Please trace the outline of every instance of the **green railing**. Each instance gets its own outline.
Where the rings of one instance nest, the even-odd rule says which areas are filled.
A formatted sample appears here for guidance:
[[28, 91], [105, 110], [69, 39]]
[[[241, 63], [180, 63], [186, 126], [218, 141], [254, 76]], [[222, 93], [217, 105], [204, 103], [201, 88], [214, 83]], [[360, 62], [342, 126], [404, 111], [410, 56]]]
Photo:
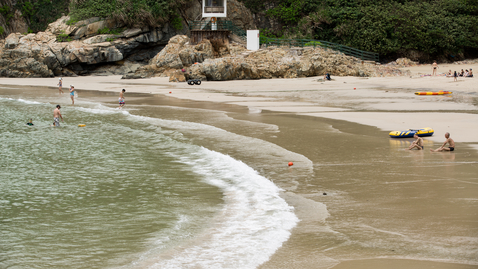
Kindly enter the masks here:
[[[215, 31], [216, 30], [228, 30], [245, 40], [246, 38], [246, 31], [236, 26], [232, 21], [223, 20], [219, 20], [215, 23], [216, 25]], [[213, 28], [213, 23], [210, 21], [189, 21], [189, 29], [192, 30], [212, 30]]]
[[261, 46], [277, 46], [300, 47], [322, 47], [322, 48], [335, 50], [343, 53], [347, 55], [359, 58], [362, 60], [366, 60], [378, 62], [379, 60], [379, 54], [371, 52], [364, 51], [350, 47], [339, 44], [326, 41], [319, 40], [305, 39], [285, 39], [273, 38], [261, 37], [260, 42]]

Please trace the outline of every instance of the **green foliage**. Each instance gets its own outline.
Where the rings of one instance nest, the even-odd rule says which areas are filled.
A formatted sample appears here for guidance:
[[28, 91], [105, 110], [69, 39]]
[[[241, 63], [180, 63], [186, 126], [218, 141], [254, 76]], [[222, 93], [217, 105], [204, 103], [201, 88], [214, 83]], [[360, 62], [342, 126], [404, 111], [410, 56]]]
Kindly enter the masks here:
[[79, 20], [75, 20], [70, 18], [66, 23], [67, 25], [71, 26], [75, 25], [78, 21]]
[[11, 24], [10, 23], [10, 21], [14, 16], [14, 12], [15, 11], [11, 10], [10, 6], [6, 5], [0, 7], [0, 12], [4, 17], [7, 25]]
[[122, 33], [123, 31], [123, 29], [122, 28], [110, 29], [106, 27], [98, 30], [98, 34], [112, 34], [117, 35]]
[[249, 0], [241, 0], [248, 6], [252, 8], [253, 13], [263, 13], [281, 23], [280, 27], [268, 30], [267, 36], [279, 36], [325, 40], [357, 48], [363, 50], [377, 52], [383, 55], [397, 55], [411, 50], [422, 52], [431, 56], [465, 53], [466, 51], [478, 53], [478, 1], [474, 0], [358, 0], [268, 0], [267, 6], [259, 1]]
[[305, 43], [304, 46], [309, 46], [316, 47], [324, 45], [319, 41], [312, 41]]
[[60, 42], [68, 42], [72, 41], [72, 36], [71, 38], [68, 34], [62, 33], [57, 36], [57, 41]]
[[73, 0], [70, 6], [70, 16], [72, 20], [78, 21], [92, 17], [113, 18], [124, 23], [128, 26], [156, 26], [169, 21], [175, 29], [182, 29], [181, 19], [177, 14], [177, 9], [189, 6], [191, 0], [121, 0]]
[[5, 31], [3, 27], [1, 25], [0, 27], [0, 35], [3, 35]]
[[116, 38], [116, 37], [110, 37], [106, 39], [106, 42], [112, 42], [117, 39]]
[[35, 14], [34, 10], [34, 6], [33, 5], [31, 2], [24, 2], [22, 8], [22, 15], [27, 17], [31, 16]]
[[183, 26], [181, 18], [177, 15], [173, 17], [171, 21], [171, 24], [174, 29], [178, 30], [178, 31], [183, 29]]
[[32, 32], [44, 31], [48, 25], [50, 23], [56, 20], [60, 17], [62, 13], [67, 14], [68, 12], [68, 1], [62, 0], [17, 0], [14, 9], [19, 10], [26, 19]]

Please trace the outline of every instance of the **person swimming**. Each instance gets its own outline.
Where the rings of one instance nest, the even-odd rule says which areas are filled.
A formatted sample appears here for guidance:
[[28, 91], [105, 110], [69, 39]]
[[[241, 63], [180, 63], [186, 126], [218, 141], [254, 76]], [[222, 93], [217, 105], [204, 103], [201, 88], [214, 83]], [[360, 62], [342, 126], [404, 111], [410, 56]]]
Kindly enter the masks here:
[[32, 119], [31, 118], [27, 124], [26, 122], [26, 125], [31, 126], [35, 125], [32, 123]]

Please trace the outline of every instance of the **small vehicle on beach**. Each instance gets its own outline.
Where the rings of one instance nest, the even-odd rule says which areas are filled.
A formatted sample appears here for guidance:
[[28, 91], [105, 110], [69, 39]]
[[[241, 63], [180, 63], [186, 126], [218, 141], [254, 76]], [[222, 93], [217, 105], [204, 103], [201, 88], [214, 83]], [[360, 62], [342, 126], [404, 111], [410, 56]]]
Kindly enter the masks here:
[[190, 85], [195, 85], [193, 84], [200, 85], [201, 85], [201, 80], [199, 79], [191, 79], [186, 82]]
[[432, 128], [428, 127], [420, 129], [410, 129], [406, 131], [393, 131], [389, 133], [389, 136], [392, 138], [409, 138], [413, 137], [415, 133], [420, 137], [432, 136], [434, 134], [434, 130]]

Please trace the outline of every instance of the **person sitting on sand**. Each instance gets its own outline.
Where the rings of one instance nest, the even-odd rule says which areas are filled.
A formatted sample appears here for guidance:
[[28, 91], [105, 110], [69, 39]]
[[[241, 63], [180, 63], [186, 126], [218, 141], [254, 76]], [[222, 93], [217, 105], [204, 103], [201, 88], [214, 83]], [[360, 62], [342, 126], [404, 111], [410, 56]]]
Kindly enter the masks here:
[[471, 68], [470, 69], [469, 73], [467, 77], [473, 77], [473, 72]]
[[32, 119], [31, 118], [27, 124], [26, 122], [26, 125], [31, 126], [35, 125], [32, 123]]
[[459, 76], [462, 77], [464, 76], [464, 71], [465, 70], [461, 69]]
[[433, 64], [432, 63], [432, 68], [433, 72], [432, 70], [432, 75], [435, 75], [436, 77], [437, 73], [438, 66], [435, 60]]
[[[429, 150], [432, 152], [450, 151], [454, 151], [455, 145], [454, 140], [450, 138], [450, 134], [448, 132], [444, 134], [446, 135], [445, 136], [446, 140], [443, 145], [439, 148], [435, 150], [431, 149]], [[445, 146], [448, 142], [449, 147], [445, 147]]]
[[416, 139], [411, 145], [408, 149], [409, 150], [413, 150], [411, 149], [417, 148], [419, 150], [423, 150], [424, 148], [423, 144], [423, 140], [422, 138], [418, 136], [419, 135], [415, 133], [413, 137]]
[[448, 73], [446, 73], [446, 77], [452, 77], [453, 75], [451, 70], [450, 69]]
[[467, 70], [465, 70], [464, 77], [468, 77], [469, 73], [469, 71]]
[[329, 72], [328, 74], [327, 72], [324, 76], [324, 80], [329, 80], [330, 82], [331, 78]]

